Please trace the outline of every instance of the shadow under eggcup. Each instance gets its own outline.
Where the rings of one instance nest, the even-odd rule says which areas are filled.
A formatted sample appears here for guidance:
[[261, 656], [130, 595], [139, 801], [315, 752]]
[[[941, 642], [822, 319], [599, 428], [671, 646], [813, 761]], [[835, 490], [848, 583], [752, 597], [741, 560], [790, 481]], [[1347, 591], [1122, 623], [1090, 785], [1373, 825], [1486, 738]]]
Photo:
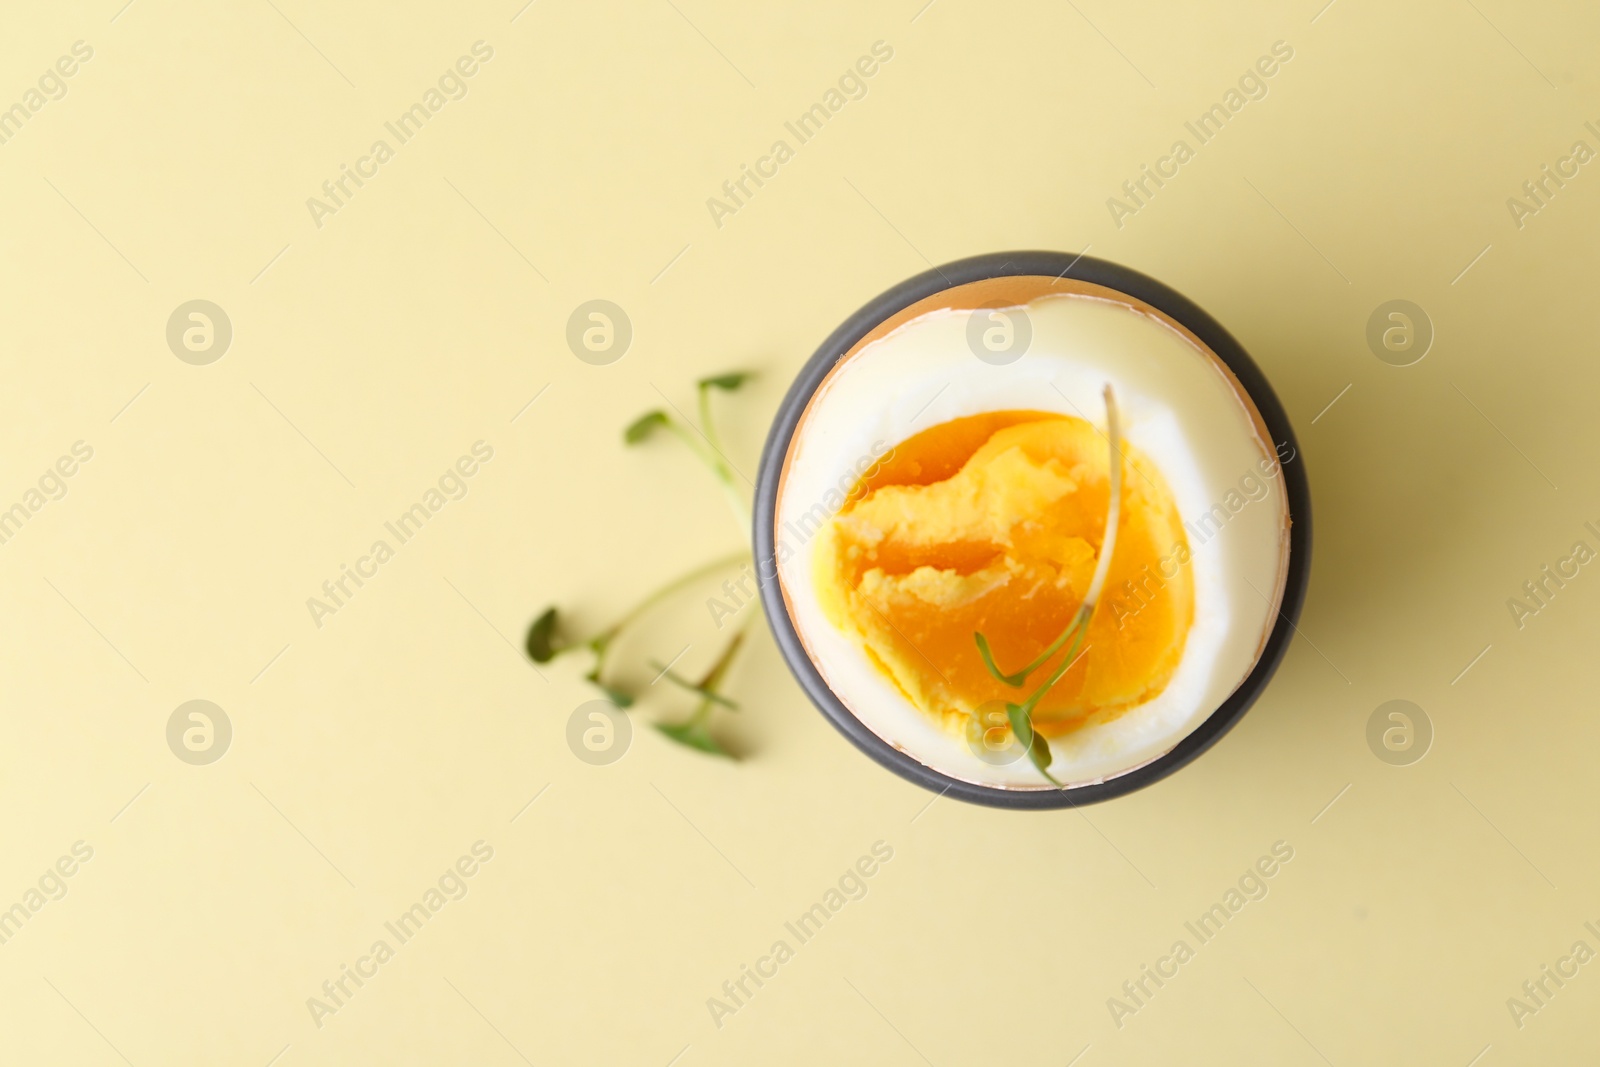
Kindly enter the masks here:
[[[754, 543], [764, 611], [785, 661], [815, 705], [856, 746], [886, 768], [936, 793], [990, 806], [1025, 809], [1072, 807], [1120, 796], [1169, 776], [1205, 751], [1242, 717], [1264, 690], [1286, 650], [1303, 603], [1309, 576], [1311, 530], [1308, 479], [1289, 420], [1260, 369], [1221, 325], [1181, 294], [1133, 270], [1090, 257], [1040, 251], [980, 255], [938, 267], [905, 281], [873, 299], [839, 326], [803, 367], [781, 405], [762, 453], [755, 494]], [[1287, 550], [1277, 614], [1246, 677], [1207, 716], [1160, 755], [1119, 771], [1062, 789], [1005, 787], [964, 780], [938, 770], [880, 736], [829, 686], [795, 622], [790, 596], [780, 575], [778, 506], [798, 432], [827, 378], [864, 348], [909, 322], [933, 311], [1017, 307], [1053, 294], [1083, 295], [1112, 300], [1164, 321], [1204, 353], [1212, 355], [1251, 403], [1259, 436], [1291, 451], [1280, 469], [1287, 514]]]

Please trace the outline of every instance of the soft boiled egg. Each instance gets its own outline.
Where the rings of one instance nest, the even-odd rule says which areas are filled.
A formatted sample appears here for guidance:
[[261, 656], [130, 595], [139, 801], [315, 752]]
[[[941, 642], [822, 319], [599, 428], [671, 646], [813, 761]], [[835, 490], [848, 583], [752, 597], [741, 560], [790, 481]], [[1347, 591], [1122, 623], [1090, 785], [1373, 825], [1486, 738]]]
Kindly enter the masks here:
[[[1282, 465], [1296, 460], [1291, 443], [1273, 441], [1252, 399], [1217, 355], [1174, 319], [1133, 297], [1087, 282], [1022, 276], [986, 279], [917, 303], [870, 331], [834, 365], [808, 400], [787, 446], [773, 510], [774, 561], [784, 609], [811, 664], [848, 712], [885, 743], [946, 777], [998, 790], [1054, 789], [1011, 737], [1003, 707], [1026, 698], [1072, 653], [1072, 663], [1036, 704], [1031, 719], [1051, 749], [1051, 774], [1069, 787], [1103, 782], [1161, 758], [1206, 720], [1253, 671], [1280, 616], [1289, 564], [1290, 515]], [[975, 635], [984, 634], [1000, 672], [1016, 671], [1046, 652], [1078, 613], [1105, 542], [1112, 481], [1105, 387], [1114, 390], [1122, 439], [1120, 517], [1105, 584], [1080, 648], [1062, 647], [1020, 689], [995, 676], [981, 658]], [[990, 336], [1000, 338], [1002, 357], [984, 349]]]

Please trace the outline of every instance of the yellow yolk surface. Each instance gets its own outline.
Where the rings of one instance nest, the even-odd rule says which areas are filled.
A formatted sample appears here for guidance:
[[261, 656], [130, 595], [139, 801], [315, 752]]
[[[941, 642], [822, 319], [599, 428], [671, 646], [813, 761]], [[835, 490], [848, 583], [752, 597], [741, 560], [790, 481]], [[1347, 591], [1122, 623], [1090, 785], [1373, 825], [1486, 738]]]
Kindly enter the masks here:
[[[931, 428], [896, 446], [892, 455], [863, 481], [816, 542], [816, 586], [823, 610], [914, 705], [955, 731], [969, 728], [976, 709], [992, 700], [1020, 703], [1048, 678], [1070, 649], [1065, 647], [1017, 689], [993, 678], [981, 659], [973, 634], [985, 633], [999, 669], [1011, 673], [1033, 661], [1069, 624], [1088, 590], [1104, 536], [1110, 490], [1109, 445], [1102, 432], [1083, 419], [1041, 412], [1007, 411], [957, 419]], [[1032, 719], [1042, 734], [1056, 737], [1086, 723], [1108, 721], [1161, 693], [1180, 661], [1193, 616], [1193, 585], [1182, 521], [1171, 493], [1155, 465], [1126, 442], [1120, 524], [1107, 580], [1076, 663], [1039, 703]]]

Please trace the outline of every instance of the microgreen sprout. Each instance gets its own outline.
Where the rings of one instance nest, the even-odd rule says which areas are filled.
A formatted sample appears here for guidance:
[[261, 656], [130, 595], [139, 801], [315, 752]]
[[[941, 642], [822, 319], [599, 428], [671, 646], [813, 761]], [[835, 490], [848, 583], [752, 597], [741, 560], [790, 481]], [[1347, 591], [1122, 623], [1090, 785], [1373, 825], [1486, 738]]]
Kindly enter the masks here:
[[[633, 706], [638, 694], [610, 680], [610, 658], [620, 636], [654, 608], [689, 587], [751, 558], [748, 550], [741, 550], [692, 570], [652, 591], [605, 629], [583, 640], [568, 639], [557, 607], [549, 607], [532, 622], [526, 635], [525, 650], [532, 661], [541, 665], [571, 652], [588, 651], [594, 656], [585, 678], [621, 709]], [[734, 468], [725, 455], [712, 418], [711, 396], [714, 391], [734, 392], [753, 376], [748, 372], [736, 371], [703, 378], [696, 383], [700, 429], [660, 410], [651, 410], [631, 422], [622, 433], [625, 445], [640, 445], [661, 429], [680, 439], [713, 474], [744, 534], [750, 527], [750, 512], [736, 484]], [[658, 724], [658, 730], [671, 739], [701, 752], [731, 757], [730, 753], [712, 737], [708, 725], [712, 709], [718, 706], [737, 711], [739, 706], [718, 691], [742, 644], [745, 630], [741, 625], [705, 676], [698, 681], [687, 681], [657, 663], [658, 677], [701, 697], [691, 717], [681, 724]]]
[[1032, 715], [1043, 698], [1077, 661], [1105, 581], [1115, 546], [1121, 510], [1122, 460], [1120, 424], [1113, 390], [1109, 382], [1104, 389], [1110, 459], [1110, 481], [1108, 511], [1099, 558], [1084, 598], [1065, 629], [1037, 658], [1016, 672], [1006, 674], [996, 665], [988, 639], [980, 631], [974, 634], [975, 642], [986, 667], [995, 678], [1012, 688], [1022, 688], [1029, 676], [1071, 641], [1070, 647], [1044, 682], [1022, 703], [1005, 703], [1005, 710], [1014, 735], [1040, 773], [1059, 789], [1066, 787], [1048, 771], [1053, 758], [1048, 742], [1034, 727]]
[[753, 376], [746, 372], [731, 372], [700, 379], [696, 384], [698, 409], [702, 428], [697, 429], [659, 409], [650, 411], [639, 417], [624, 430], [624, 442], [631, 446], [644, 442], [658, 429], [671, 433], [686, 445], [713, 474], [742, 529], [748, 529], [751, 517], [735, 479], [735, 472], [720, 443], [711, 413], [711, 395], [713, 391], [733, 392]]

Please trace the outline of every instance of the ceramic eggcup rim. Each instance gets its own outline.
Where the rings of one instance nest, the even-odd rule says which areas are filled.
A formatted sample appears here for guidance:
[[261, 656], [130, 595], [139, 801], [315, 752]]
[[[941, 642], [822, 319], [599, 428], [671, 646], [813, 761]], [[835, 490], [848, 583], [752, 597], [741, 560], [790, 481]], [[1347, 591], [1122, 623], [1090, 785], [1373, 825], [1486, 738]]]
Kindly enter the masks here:
[[1237, 341], [1205, 311], [1174, 290], [1129, 268], [1087, 256], [1041, 251], [982, 254], [940, 266], [909, 279], [875, 297], [841, 324], [804, 365], [780, 406], [762, 453], [755, 491], [754, 548], [764, 611], [784, 659], [810, 699], [837, 729], [879, 764], [931, 791], [973, 803], [1015, 809], [1075, 807], [1124, 795], [1167, 777], [1200, 755], [1236, 724], [1264, 690], [1285, 653], [1303, 603], [1309, 576], [1310, 496], [1303, 460], [1281, 466], [1289, 523], [1289, 550], [1279, 614], [1250, 673], [1221, 704], [1162, 756], [1102, 780], [1066, 789], [1017, 789], [980, 785], [942, 774], [877, 736], [827, 685], [807, 651], [791, 618], [777, 574], [776, 508], [791, 443], [814, 395], [832, 370], [869, 333], [903, 310], [948, 290], [991, 279], [1030, 277], [1085, 283], [1103, 287], [1147, 304], [1190, 332], [1225, 365], [1254, 404], [1272, 442], [1299, 450], [1289, 419], [1264, 376]]

